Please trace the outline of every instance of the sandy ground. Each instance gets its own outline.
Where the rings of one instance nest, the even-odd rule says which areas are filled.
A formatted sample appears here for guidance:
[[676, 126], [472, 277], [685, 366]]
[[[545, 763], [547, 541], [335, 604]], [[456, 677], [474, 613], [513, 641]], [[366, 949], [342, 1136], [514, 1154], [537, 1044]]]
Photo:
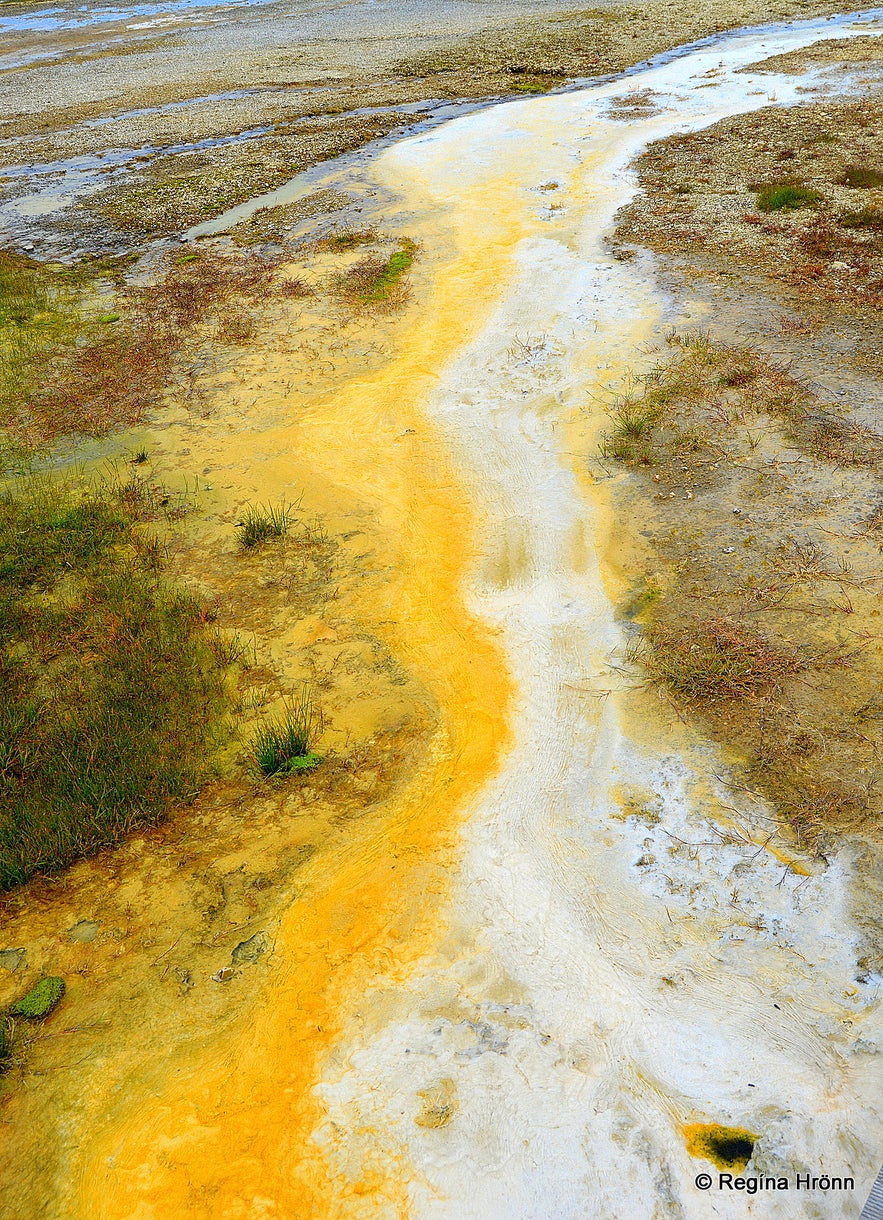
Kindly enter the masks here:
[[[351, 350], [333, 378], [290, 393], [321, 367], [329, 320], [288, 313], [264, 356], [243, 359], [215, 394], [215, 416], [164, 418], [144, 435], [173, 470], [195, 454], [214, 482], [206, 534], [218, 544], [245, 499], [276, 499], [298, 487], [347, 553], [339, 619], [321, 603], [295, 624], [270, 597], [283, 661], [354, 622], [386, 646], [405, 679], [398, 762], [367, 818], [337, 816], [329, 794], [283, 795], [262, 829], [257, 862], [240, 839], [221, 877], [265, 875], [276, 837], [290, 833], [278, 900], [243, 922], [240, 880], [220, 924], [198, 930], [211, 899], [185, 904], [170, 880], [177, 857], [162, 838], [120, 852], [120, 891], [103, 894], [104, 861], [78, 866], [45, 904], [10, 908], [9, 936], [43, 965], [66, 953], [71, 995], [33, 1046], [28, 1067], [3, 1108], [16, 1172], [3, 1183], [5, 1208], [20, 1217], [441, 1217], [462, 1220], [709, 1215], [685, 1136], [691, 1122], [724, 1122], [755, 1133], [755, 1169], [785, 1176], [812, 1170], [854, 1175], [854, 1194], [713, 1198], [720, 1216], [854, 1217], [876, 1171], [882, 1129], [877, 978], [857, 978], [858, 932], [850, 915], [855, 856], [849, 845], [826, 866], [767, 836], [764, 810], [714, 780], [728, 761], [623, 675], [614, 603], [625, 594], [609, 487], [589, 474], [609, 394], [646, 364], [667, 323], [690, 320], [661, 289], [648, 259], [617, 260], [605, 245], [617, 211], [637, 188], [627, 165], [646, 143], [797, 96], [800, 79], [737, 72], [765, 49], [758, 39], [717, 46], [623, 83], [484, 110], [396, 145], [354, 177], [330, 173], [324, 189], [353, 191], [421, 244], [410, 305], [398, 323], [361, 320], [378, 359]], [[265, 922], [275, 941], [272, 957], [222, 986], [207, 974]], [[132, 937], [81, 944], [68, 928], [120, 918], [111, 905], [131, 893]], [[379, 668], [355, 664], [352, 676], [385, 710], [391, 698]], [[355, 527], [367, 531], [373, 580], [356, 579], [363, 543], [344, 538]], [[822, 30], [766, 38], [771, 53], [823, 36]], [[166, 958], [198, 980], [184, 996]], [[344, 726], [349, 679], [333, 694]]]

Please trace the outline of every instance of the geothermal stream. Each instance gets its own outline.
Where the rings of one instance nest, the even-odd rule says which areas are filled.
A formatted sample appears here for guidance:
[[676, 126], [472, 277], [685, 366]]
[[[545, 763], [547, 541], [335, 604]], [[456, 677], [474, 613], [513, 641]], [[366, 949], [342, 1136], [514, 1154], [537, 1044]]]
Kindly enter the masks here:
[[[459, 845], [440, 919], [408, 954], [401, 923], [366, 958], [364, 987], [348, 986], [331, 1042], [312, 1077], [313, 1110], [304, 1127], [293, 1119], [303, 1046], [290, 1033], [303, 1008], [298, 954], [313, 943], [302, 912], [283, 922], [276, 943], [277, 972], [237, 1047], [217, 1046], [169, 1063], [163, 1086], [113, 1100], [129, 1114], [84, 1137], [76, 1159], [82, 1217], [420, 1218], [424, 1220], [634, 1220], [655, 1217], [857, 1217], [883, 1158], [883, 1045], [879, 977], [858, 981], [849, 845], [826, 868], [770, 848], [771, 811], [736, 794], [715, 777], [727, 769], [714, 749], [660, 716], [658, 701], [616, 667], [625, 640], [608, 595], [615, 542], [606, 482], [585, 460], [604, 421], [604, 398], [647, 359], [671, 313], [648, 260], [615, 261], [604, 247], [615, 213], [637, 189], [628, 164], [648, 141], [800, 96], [801, 79], [739, 68], [823, 38], [872, 32], [857, 18], [737, 35], [602, 86], [487, 108], [391, 146], [361, 173], [407, 213], [407, 232], [422, 240], [426, 301], [385, 374], [369, 373], [337, 403], [338, 446], [347, 444], [351, 404], [368, 403], [380, 422], [405, 420], [438, 435], [475, 509], [475, 559], [464, 591], [468, 607], [501, 647], [512, 681], [509, 739], [494, 775], [484, 773], [459, 812]], [[694, 1177], [711, 1166], [687, 1152], [684, 1126], [706, 1121], [756, 1132], [754, 1171], [791, 1178], [791, 1190], [748, 1195], [697, 1189]], [[829, 1195], [794, 1190], [796, 1173], [854, 1176], [856, 1191]], [[425, 800], [430, 820], [460, 777], [457, 756]], [[293, 1183], [305, 1161], [325, 1167], [311, 1206]], [[335, 455], [312, 420], [300, 435], [333, 474]], [[323, 975], [335, 980], [335, 923], [320, 926]], [[631, 115], [609, 102], [647, 91], [655, 110]]]
[[[880, 979], [856, 983], [856, 933], [849, 920], [850, 852], [809, 877], [758, 846], [727, 843], [714, 831], [735, 799], [713, 776], [723, 768], [711, 751], [657, 738], [649, 743], [624, 713], [612, 661], [623, 643], [600, 571], [610, 529], [602, 490], [568, 455], [568, 427], [630, 369], [645, 366], [647, 345], [658, 341], [667, 306], [647, 261], [613, 261], [603, 246], [615, 213], [636, 190], [627, 164], [648, 141], [799, 95], [800, 78], [737, 70], [758, 60], [832, 35], [831, 23], [816, 22], [770, 34], [739, 36], [600, 88], [499, 106], [398, 144], [382, 154], [373, 172], [431, 224], [452, 228], [460, 255], [502, 260], [498, 298], [482, 327], [440, 374], [425, 408], [444, 436], [478, 508], [480, 558], [467, 589], [471, 609], [500, 633], [516, 688], [512, 743], [500, 772], [465, 813], [461, 864], [440, 947], [403, 981], [376, 983], [390, 1017], [363, 1030], [355, 1018], [318, 1086], [328, 1119], [315, 1136], [343, 1178], [354, 1160], [381, 1163], [406, 1184], [410, 1216], [456, 1220], [583, 1220], [587, 1217], [857, 1215], [883, 1157], [883, 1033], [879, 1007]], [[855, 1196], [701, 1194], [693, 1180], [704, 1164], [686, 1155], [682, 1124], [718, 1121], [760, 1133], [753, 1164], [762, 1173], [851, 1174], [857, 1179]], [[624, 120], [604, 116], [610, 98], [648, 90], [657, 114]], [[617, 795], [637, 790], [658, 820], [622, 816]], [[767, 840], [769, 823], [744, 811], [758, 845]], [[836, 31], [843, 37], [869, 28], [857, 21]]]

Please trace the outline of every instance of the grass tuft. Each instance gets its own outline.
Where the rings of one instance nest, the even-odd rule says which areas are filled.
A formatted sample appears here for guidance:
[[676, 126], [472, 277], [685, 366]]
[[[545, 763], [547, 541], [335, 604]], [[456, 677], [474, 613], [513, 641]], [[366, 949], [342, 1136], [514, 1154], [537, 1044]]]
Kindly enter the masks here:
[[286, 707], [284, 714], [280, 719], [266, 722], [258, 728], [251, 742], [251, 759], [255, 770], [264, 777], [282, 776], [314, 768], [322, 761], [321, 756], [312, 750], [312, 746], [322, 727], [321, 713], [314, 705], [308, 693], [304, 691], [295, 703]]
[[687, 700], [701, 703], [757, 697], [776, 691], [786, 678], [802, 672], [808, 667], [807, 659], [795, 650], [773, 643], [763, 635], [729, 617], [693, 621], [681, 626], [650, 624], [644, 631], [650, 646], [650, 653], [634, 652], [652, 678]]
[[417, 245], [409, 239], [403, 239], [400, 248], [386, 258], [379, 256], [370, 256], [362, 260], [342, 276], [341, 285], [344, 295], [365, 304], [376, 304], [388, 302], [403, 294], [402, 280], [412, 265], [416, 256]]
[[784, 211], [794, 210], [811, 205], [820, 201], [821, 197], [820, 193], [814, 189], [791, 183], [776, 183], [760, 187], [757, 191], [757, 205], [759, 210], [763, 212]]
[[291, 519], [291, 509], [283, 502], [278, 506], [247, 506], [242, 519], [235, 527], [240, 530], [239, 541], [246, 550], [256, 547], [274, 537], [282, 537], [288, 532]]
[[849, 165], [837, 180], [839, 185], [843, 185], [856, 189], [874, 189], [883, 187], [883, 173], [865, 166]]
[[848, 212], [840, 217], [839, 222], [842, 227], [850, 229], [867, 230], [879, 232], [883, 232], [883, 210], [872, 207], [865, 207], [858, 210]]

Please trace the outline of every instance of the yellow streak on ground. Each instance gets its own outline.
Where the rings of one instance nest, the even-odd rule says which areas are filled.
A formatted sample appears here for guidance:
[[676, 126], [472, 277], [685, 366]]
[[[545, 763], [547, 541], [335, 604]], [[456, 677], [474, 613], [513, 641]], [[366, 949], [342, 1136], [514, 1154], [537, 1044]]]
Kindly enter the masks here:
[[489, 244], [485, 218], [481, 249], [446, 267], [392, 362], [306, 414], [260, 437], [271, 487], [274, 465], [283, 478], [288, 454], [375, 509], [389, 564], [394, 575], [373, 596], [376, 619], [387, 621], [390, 645], [399, 659], [417, 671], [440, 705], [442, 722], [431, 756], [383, 821], [345, 835], [341, 846], [323, 853], [304, 900], [297, 902], [282, 922], [276, 944], [277, 972], [233, 1044], [213, 1045], [169, 1063], [161, 1094], [104, 1131], [83, 1157], [79, 1215], [104, 1220], [215, 1217], [405, 1216], [406, 1166], [354, 1164], [345, 1181], [331, 1172], [313, 1135], [322, 1111], [311, 1090], [346, 1018], [380, 972], [393, 980], [436, 943], [440, 934], [438, 906], [457, 850], [456, 830], [465, 805], [495, 770], [506, 741], [510, 681], [495, 641], [462, 605], [461, 584], [469, 562], [473, 524], [465, 497], [441, 445], [418, 408], [442, 366], [475, 329], [506, 276], [505, 259], [519, 237], [499, 223], [496, 243]]

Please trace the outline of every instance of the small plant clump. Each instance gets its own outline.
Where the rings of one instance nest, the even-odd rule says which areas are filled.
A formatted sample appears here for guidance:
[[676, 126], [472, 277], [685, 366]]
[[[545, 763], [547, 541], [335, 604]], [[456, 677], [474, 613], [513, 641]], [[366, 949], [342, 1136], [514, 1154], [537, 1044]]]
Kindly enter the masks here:
[[650, 649], [640, 660], [651, 676], [688, 701], [715, 702], [762, 696], [777, 690], [786, 678], [804, 672], [809, 662], [798, 651], [773, 643], [762, 634], [730, 618], [693, 621], [680, 626], [651, 623], [645, 630]]
[[240, 532], [239, 539], [242, 548], [252, 549], [274, 537], [283, 537], [289, 530], [291, 519], [291, 510], [284, 502], [277, 506], [247, 506], [241, 520], [236, 527]]
[[66, 989], [65, 983], [62, 978], [50, 976], [42, 979], [24, 996], [14, 1003], [9, 1010], [10, 1016], [30, 1019], [39, 1019], [49, 1015], [63, 997]]
[[360, 245], [371, 244], [378, 240], [378, 234], [375, 228], [368, 228], [359, 230], [349, 229], [344, 229], [329, 236], [318, 243], [319, 248], [327, 247], [340, 250], [352, 249]]
[[516, 92], [532, 94], [543, 94], [561, 84], [560, 79], [536, 77], [521, 77], [512, 82], [511, 89]]
[[838, 179], [838, 184], [850, 187], [854, 189], [874, 189], [883, 187], [883, 172], [864, 166], [849, 165]]
[[255, 770], [264, 777], [279, 777], [314, 768], [322, 761], [321, 756], [312, 749], [316, 737], [321, 730], [322, 717], [305, 691], [295, 704], [288, 706], [280, 719], [266, 722], [258, 728], [251, 742], [251, 758]]
[[343, 275], [341, 284], [344, 295], [365, 304], [379, 304], [392, 301], [403, 293], [401, 281], [412, 265], [416, 256], [417, 245], [410, 239], [403, 239], [399, 248], [386, 258], [381, 255], [366, 257]]
[[871, 207], [865, 207], [858, 210], [848, 212], [841, 216], [839, 222], [842, 227], [849, 229], [883, 232], [883, 210]]
[[690, 1155], [711, 1161], [718, 1169], [742, 1172], [746, 1167], [753, 1153], [759, 1135], [742, 1128], [729, 1127], [715, 1123], [695, 1123], [686, 1125], [685, 1134]]
[[778, 183], [760, 187], [757, 191], [757, 207], [762, 212], [785, 211], [795, 210], [820, 202], [821, 194], [816, 190], [792, 183]]

